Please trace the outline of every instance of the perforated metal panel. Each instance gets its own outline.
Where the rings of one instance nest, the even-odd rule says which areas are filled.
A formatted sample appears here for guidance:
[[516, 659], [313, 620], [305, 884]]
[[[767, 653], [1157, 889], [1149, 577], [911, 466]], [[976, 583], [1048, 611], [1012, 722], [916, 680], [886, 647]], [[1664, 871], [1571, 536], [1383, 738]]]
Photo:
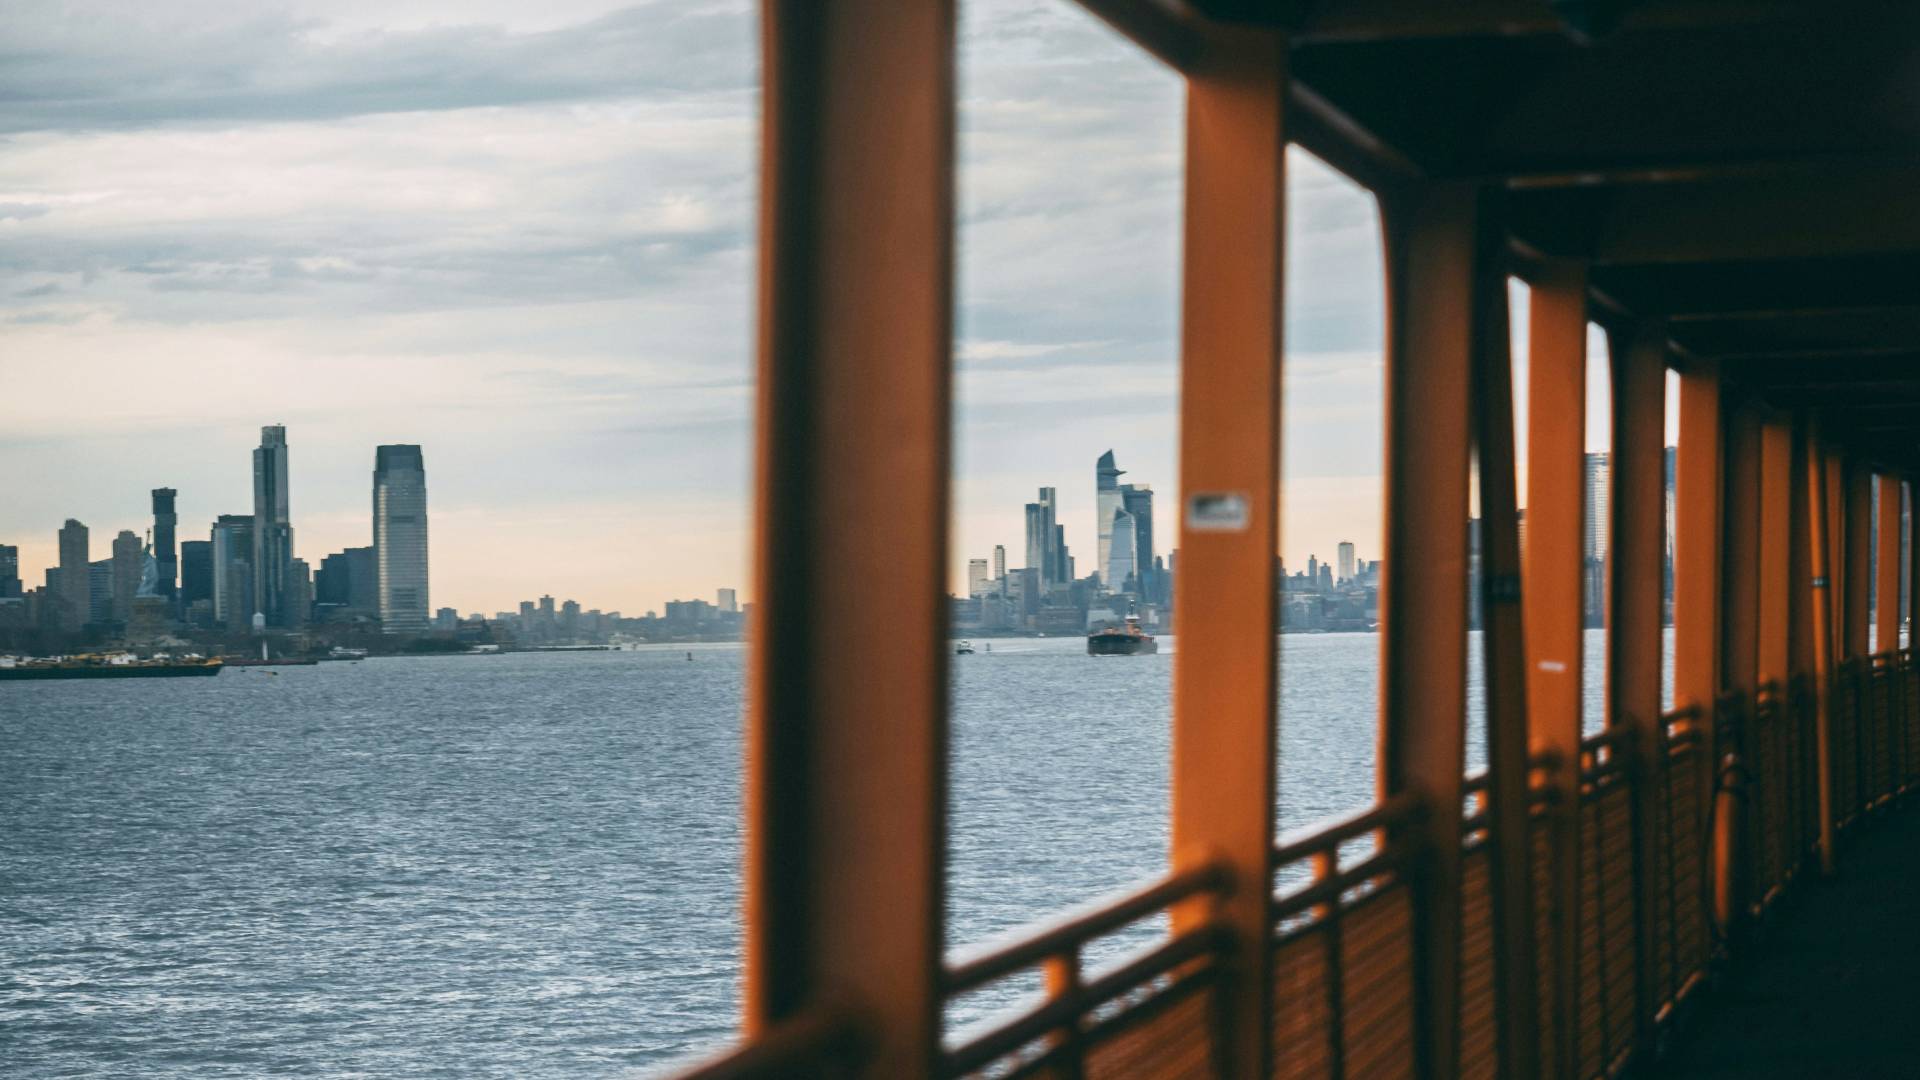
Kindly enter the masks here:
[[1216, 1077], [1214, 1032], [1219, 1027], [1213, 1014], [1215, 1005], [1212, 993], [1199, 989], [1184, 991], [1177, 999], [1155, 1009], [1146, 1019], [1131, 1024], [1091, 1045], [1086, 1052], [1084, 1074], [1087, 1080], [1211, 1080]]

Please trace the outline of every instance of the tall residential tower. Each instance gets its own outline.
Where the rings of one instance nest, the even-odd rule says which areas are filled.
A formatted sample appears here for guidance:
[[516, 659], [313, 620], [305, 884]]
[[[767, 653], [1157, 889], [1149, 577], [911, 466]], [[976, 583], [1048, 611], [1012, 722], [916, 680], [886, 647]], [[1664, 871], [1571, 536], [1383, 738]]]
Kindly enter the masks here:
[[420, 634], [428, 629], [429, 589], [427, 494], [423, 455], [419, 445], [404, 444], [377, 446], [373, 485], [373, 517], [379, 614], [383, 632], [390, 634]]
[[263, 426], [262, 439], [253, 456], [254, 505], [252, 541], [253, 612], [265, 615], [268, 626], [285, 627], [292, 621], [287, 589], [292, 569], [293, 534], [290, 519], [288, 483], [288, 449], [285, 426]]

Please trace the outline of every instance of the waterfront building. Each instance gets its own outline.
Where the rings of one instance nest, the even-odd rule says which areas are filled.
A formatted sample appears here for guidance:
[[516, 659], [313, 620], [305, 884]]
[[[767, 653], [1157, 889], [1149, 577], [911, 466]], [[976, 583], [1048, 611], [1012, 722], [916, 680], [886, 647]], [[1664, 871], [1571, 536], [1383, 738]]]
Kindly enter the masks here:
[[1006, 562], [1006, 546], [996, 544], [993, 551], [993, 581], [1004, 581], [1007, 569]]
[[1356, 561], [1356, 546], [1350, 541], [1340, 541], [1337, 546], [1337, 564], [1338, 568], [1337, 577], [1341, 583], [1353, 582], [1357, 576]]
[[427, 491], [421, 446], [411, 444], [379, 445], [373, 479], [374, 546], [377, 566], [379, 614], [383, 632], [390, 634], [418, 634], [427, 628], [429, 585]]
[[252, 606], [255, 595], [252, 557], [254, 524], [252, 515], [221, 515], [216, 519], [211, 532], [213, 583], [212, 607], [214, 621], [232, 630], [241, 630], [251, 625]]
[[177, 597], [177, 582], [179, 570], [176, 553], [177, 512], [175, 508], [176, 490], [171, 488], [157, 488], [150, 491], [153, 520], [151, 539], [157, 572], [156, 594], [173, 602]]
[[178, 599], [183, 612], [190, 609], [196, 601], [212, 601], [214, 590], [214, 566], [211, 540], [190, 540], [179, 543], [179, 580]]
[[736, 590], [731, 588], [720, 588], [717, 593], [717, 607], [722, 612], [731, 614], [739, 612]]
[[324, 615], [327, 619], [374, 618], [378, 613], [377, 568], [374, 547], [348, 548], [323, 558], [313, 580], [313, 600], [316, 607], [316, 616]]
[[442, 632], [450, 632], [458, 629], [459, 619], [456, 609], [449, 607], [442, 607], [435, 612], [433, 620], [433, 629]]
[[22, 583], [18, 573], [18, 547], [13, 545], [0, 545], [0, 599], [17, 599], [23, 596]]
[[1111, 556], [1112, 531], [1116, 514], [1125, 507], [1118, 479], [1125, 472], [1117, 467], [1113, 451], [1109, 449], [1101, 455], [1096, 464], [1096, 510], [1097, 540], [1095, 574], [1110, 590], [1120, 585], [1106, 576]]
[[304, 559], [295, 558], [290, 560], [285, 599], [284, 626], [297, 629], [306, 626], [312, 617], [314, 584], [309, 565]]
[[113, 559], [107, 558], [90, 562], [88, 569], [89, 590], [86, 611], [86, 621], [99, 627], [113, 621]]
[[268, 626], [280, 627], [288, 624], [289, 605], [287, 595], [293, 546], [288, 485], [288, 449], [285, 426], [272, 425], [261, 428], [261, 444], [253, 453], [254, 508], [252, 541], [253, 589], [253, 612], [265, 615]]
[[110, 616], [113, 622], [125, 623], [131, 616], [134, 598], [140, 585], [144, 558], [144, 548], [140, 537], [130, 530], [121, 530], [111, 544], [111, 571], [109, 601]]
[[968, 596], [977, 597], [984, 595], [988, 590], [989, 566], [988, 560], [983, 558], [969, 559], [967, 576], [968, 586]]
[[51, 582], [55, 611], [54, 624], [65, 630], [76, 631], [88, 620], [90, 605], [90, 545], [88, 528], [76, 519], [68, 519], [60, 530], [58, 538], [59, 568], [57, 576]]

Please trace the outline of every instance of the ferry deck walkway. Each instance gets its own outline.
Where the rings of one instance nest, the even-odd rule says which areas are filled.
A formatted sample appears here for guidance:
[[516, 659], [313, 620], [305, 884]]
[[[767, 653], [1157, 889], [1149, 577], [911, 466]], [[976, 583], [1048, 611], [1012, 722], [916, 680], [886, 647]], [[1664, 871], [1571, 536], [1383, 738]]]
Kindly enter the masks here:
[[1683, 1032], [1658, 1076], [1677, 1078], [1843, 1077], [1848, 1078], [1920, 1077], [1920, 1010], [1916, 1010], [1916, 979], [1920, 964], [1920, 806], [1908, 805], [1893, 809], [1846, 840], [1834, 879], [1807, 883], [1767, 920], [1756, 948], [1746, 949]]

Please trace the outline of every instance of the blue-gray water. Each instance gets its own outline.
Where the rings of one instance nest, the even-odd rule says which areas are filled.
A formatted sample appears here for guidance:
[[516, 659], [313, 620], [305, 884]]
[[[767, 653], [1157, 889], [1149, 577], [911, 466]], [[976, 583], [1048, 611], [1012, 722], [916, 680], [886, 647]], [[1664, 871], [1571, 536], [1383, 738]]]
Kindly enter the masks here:
[[[632, 652], [377, 660], [286, 669], [234, 669], [216, 679], [7, 683], [0, 691], [0, 1070], [7, 1077], [498, 1076], [647, 1076], [678, 1057], [724, 1043], [738, 1011], [741, 649], [698, 645]], [[1009, 640], [955, 662], [949, 940], [965, 946], [1159, 871], [1166, 855], [1169, 649], [1157, 657], [1089, 659], [1076, 639]], [[1371, 798], [1377, 639], [1364, 634], [1284, 638], [1281, 827], [1293, 829]], [[1023, 989], [1017, 985], [960, 1005], [952, 1019], [965, 1024]]]

